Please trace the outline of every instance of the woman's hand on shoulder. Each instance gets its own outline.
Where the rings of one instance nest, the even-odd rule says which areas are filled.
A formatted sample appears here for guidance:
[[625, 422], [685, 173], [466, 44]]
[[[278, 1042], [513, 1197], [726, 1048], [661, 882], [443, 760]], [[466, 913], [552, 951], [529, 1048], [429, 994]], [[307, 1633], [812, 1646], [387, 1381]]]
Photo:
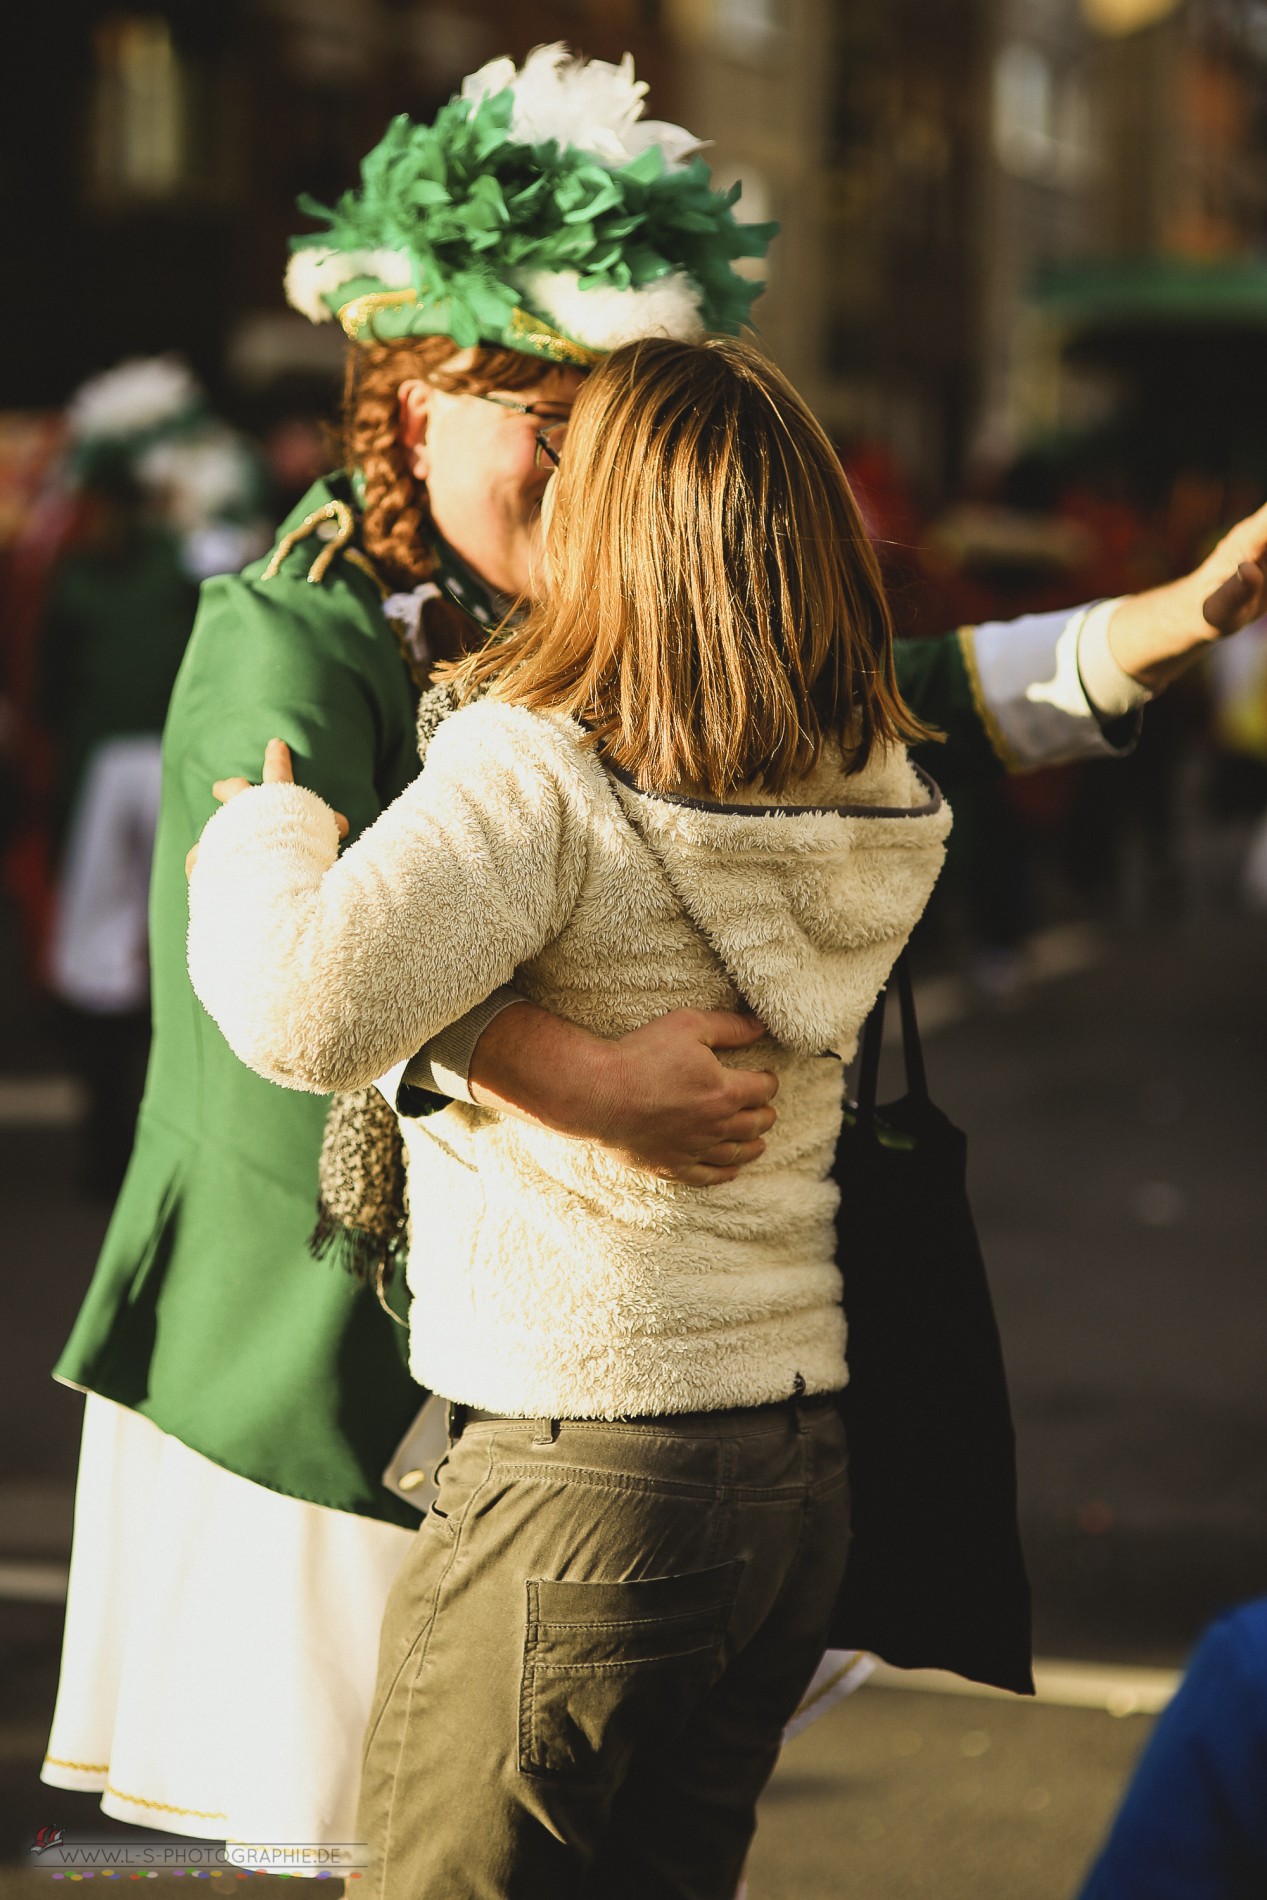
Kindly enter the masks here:
[[[272, 738], [267, 745], [262, 770], [262, 785], [294, 783], [293, 762], [288, 744], [278, 738]], [[219, 803], [226, 804], [235, 797], [252, 788], [252, 780], [236, 776], [216, 781], [212, 786], [213, 793]], [[195, 844], [187, 854], [185, 865], [187, 878], [191, 873], [197, 860], [199, 846]], [[349, 828], [348, 819], [337, 811], [334, 815], [340, 838], [346, 838]]]

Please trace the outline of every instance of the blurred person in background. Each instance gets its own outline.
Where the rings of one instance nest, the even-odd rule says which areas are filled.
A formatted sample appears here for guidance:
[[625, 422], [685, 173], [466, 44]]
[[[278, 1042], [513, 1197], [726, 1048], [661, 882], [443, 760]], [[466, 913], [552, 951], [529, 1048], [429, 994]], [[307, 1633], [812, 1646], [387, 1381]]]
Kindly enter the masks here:
[[329, 381], [294, 376], [278, 378], [261, 392], [251, 404], [251, 420], [260, 440], [267, 477], [270, 518], [276, 523], [289, 517], [314, 483], [320, 480], [340, 454], [340, 444], [329, 420], [336, 393]]
[[151, 521], [161, 525], [175, 543], [182, 566], [195, 584], [218, 573], [234, 572], [270, 546], [268, 475], [262, 452], [247, 436], [214, 413], [206, 390], [182, 357], [171, 355], [128, 359], [87, 381], [70, 400], [66, 415], [68, 462], [66, 478], [72, 492], [97, 469], [111, 462], [128, 470]]
[[3, 740], [5, 813], [0, 878], [20, 928], [22, 971], [32, 991], [45, 988], [52, 901], [49, 824], [52, 747], [35, 711], [39, 687], [39, 645], [49, 578], [72, 531], [76, 511], [65, 475], [65, 418], [54, 410], [0, 415], [0, 691], [5, 703]]
[[[1188, 897], [1183, 824], [1188, 765], [1204, 741], [1208, 724], [1202, 670], [1196, 668], [1151, 716], [1125, 772], [1107, 775], [1094, 761], [1079, 770], [1062, 829], [1063, 865], [1069, 887], [1102, 917], [1138, 916], [1160, 924], [1181, 916]], [[1228, 504], [1237, 499], [1226, 482], [1194, 469], [1179, 468], [1170, 478], [1146, 477], [1118, 459], [1096, 468], [1083, 468], [1065, 483], [1058, 502], [1063, 514], [1085, 526], [1093, 546], [1086, 584], [1099, 590], [1118, 592], [1197, 562], [1217, 542], [1220, 525], [1235, 517]]]
[[[417, 1413], [386, 1272], [404, 1234], [398, 1159], [379, 1140], [390, 1115], [372, 1092], [334, 1101], [279, 1091], [239, 1065], [191, 995], [185, 963], [185, 856], [214, 807], [212, 780], [252, 772], [274, 734], [289, 743], [298, 774], [362, 831], [416, 774], [415, 706], [434, 662], [482, 644], [531, 586], [549, 458], [584, 372], [623, 340], [739, 329], [754, 291], [730, 266], [765, 249], [769, 228], [738, 225], [683, 129], [646, 120], [630, 65], [573, 64], [558, 47], [475, 73], [430, 127], [397, 120], [319, 232], [297, 241], [287, 281], [291, 301], [315, 321], [338, 320], [349, 337], [344, 466], [301, 499], [267, 561], [207, 584], [169, 718], [152, 909], [155, 1040], [136, 1146], [101, 1261], [57, 1374], [87, 1394], [61, 1688], [43, 1777], [57, 1786], [100, 1790], [111, 1815], [215, 1838], [348, 1842], [382, 1607], [418, 1522], [406, 1468], [393, 1492], [382, 1476]], [[727, 1012], [675, 1011], [612, 1043], [595, 1038], [511, 991], [490, 998], [407, 1066], [415, 1112], [456, 1095], [603, 1145], [655, 1172], [702, 1186], [729, 1179], [757, 1156], [772, 1115], [768, 1077], [722, 1065], [713, 1051], [754, 1042], [761, 1027]], [[947, 732], [935, 765], [944, 781], [1130, 748], [1144, 701], [1214, 637], [1201, 603], [1226, 575], [1264, 552], [1267, 511], [1239, 528], [1199, 571], [1151, 595], [993, 624], [898, 648], [898, 686], [917, 717]], [[308, 1246], [320, 1186], [325, 1242], [363, 1277], [314, 1268]], [[1250, 565], [1221, 623], [1229, 628], [1259, 604], [1262, 575]]]
[[[1083, 537], [1044, 506], [1047, 499], [1023, 461], [992, 482], [985, 493], [959, 501], [933, 522], [921, 552], [926, 583], [943, 625], [990, 618], [1008, 623], [1020, 614], [1041, 615], [1075, 591]], [[953, 913], [965, 939], [968, 970], [979, 997], [987, 1003], [1008, 1004], [1025, 981], [1025, 946], [1036, 921], [1033, 810], [1036, 796], [1064, 774], [1038, 771], [1006, 778], [981, 774], [955, 787], [955, 823], [936, 911]]]
[[82, 476], [78, 534], [53, 571], [41, 635], [38, 712], [55, 750], [53, 850], [57, 897], [47, 979], [61, 1004], [67, 1052], [85, 1091], [83, 1186], [92, 1195], [113, 1196], [122, 1181], [134, 1130], [149, 1034], [146, 905], [160, 784], [160, 736], [170, 694], [192, 623], [197, 595], [170, 534], [148, 518], [142, 494], [127, 460], [102, 457]]
[[69, 1058], [85, 1089], [83, 1182], [88, 1193], [112, 1198], [122, 1181], [133, 1139], [149, 1040], [147, 898], [161, 781], [160, 734], [196, 608], [198, 582], [224, 567], [235, 567], [267, 538], [252, 516], [259, 495], [253, 456], [237, 435], [208, 414], [205, 393], [185, 365], [175, 358], [131, 360], [83, 385], [68, 407], [69, 482], [74, 508], [69, 539], [49, 574], [39, 639], [36, 714], [54, 746], [51, 828], [57, 896], [48, 963], [49, 986], [62, 1005]]
[[1200, 1641], [1176, 1695], [1158, 1719], [1079, 1900], [1260, 1900], [1267, 1891], [1267, 1597], [1234, 1609], [1210, 1626]]

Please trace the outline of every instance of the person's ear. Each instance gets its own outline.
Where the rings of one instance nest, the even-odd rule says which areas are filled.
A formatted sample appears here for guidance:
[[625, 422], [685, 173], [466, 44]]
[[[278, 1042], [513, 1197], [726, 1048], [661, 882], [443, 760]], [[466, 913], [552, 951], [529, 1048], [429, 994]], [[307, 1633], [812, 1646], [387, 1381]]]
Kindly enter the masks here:
[[416, 479], [425, 482], [430, 474], [426, 442], [432, 386], [420, 379], [414, 378], [401, 383], [398, 391], [400, 439], [405, 450], [408, 467]]

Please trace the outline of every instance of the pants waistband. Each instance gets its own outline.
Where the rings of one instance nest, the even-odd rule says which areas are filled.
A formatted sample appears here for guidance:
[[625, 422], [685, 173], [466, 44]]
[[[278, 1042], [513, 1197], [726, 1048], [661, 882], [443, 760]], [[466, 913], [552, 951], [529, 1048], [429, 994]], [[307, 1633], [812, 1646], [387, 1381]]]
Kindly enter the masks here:
[[824, 1409], [836, 1405], [839, 1393], [803, 1394], [793, 1392], [787, 1398], [754, 1407], [684, 1413], [626, 1416], [613, 1419], [514, 1415], [468, 1405], [455, 1401], [447, 1401], [448, 1435], [455, 1441], [468, 1425], [482, 1423], [533, 1425], [553, 1439], [562, 1426], [591, 1425], [643, 1426], [652, 1429], [714, 1432], [720, 1435], [768, 1423], [792, 1413]]

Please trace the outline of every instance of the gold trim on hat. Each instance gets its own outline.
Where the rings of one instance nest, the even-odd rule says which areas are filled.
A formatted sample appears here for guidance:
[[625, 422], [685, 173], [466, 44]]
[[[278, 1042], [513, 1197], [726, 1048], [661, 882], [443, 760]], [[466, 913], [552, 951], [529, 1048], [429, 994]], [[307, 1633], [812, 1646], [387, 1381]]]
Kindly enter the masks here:
[[[533, 352], [560, 364], [587, 369], [601, 362], [606, 352], [577, 343], [542, 318], [516, 306], [507, 322], [505, 337], [509, 347]], [[372, 328], [373, 319], [380, 310], [418, 303], [418, 292], [413, 286], [398, 289], [364, 293], [345, 304], [337, 312], [338, 321], [350, 340], [359, 343]]]
[[414, 303], [419, 299], [415, 288], [410, 286], [393, 290], [365, 293], [349, 301], [338, 310], [337, 318], [349, 339], [355, 342], [361, 340], [362, 334], [380, 309]]
[[601, 362], [606, 352], [579, 344], [536, 315], [518, 307], [512, 311], [506, 330], [507, 339], [513, 339], [512, 348], [521, 343], [556, 362], [580, 368], [591, 368]]

